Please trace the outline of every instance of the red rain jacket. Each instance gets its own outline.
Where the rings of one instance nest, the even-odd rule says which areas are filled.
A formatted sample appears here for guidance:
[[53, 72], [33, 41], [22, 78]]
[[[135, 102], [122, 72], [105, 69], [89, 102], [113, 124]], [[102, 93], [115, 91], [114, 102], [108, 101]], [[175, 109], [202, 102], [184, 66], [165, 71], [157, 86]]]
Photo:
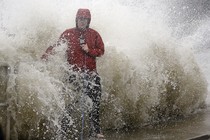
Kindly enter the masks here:
[[[90, 28], [88, 28], [84, 31], [82, 31], [77, 28], [71, 28], [73, 29], [68, 29], [62, 33], [61, 38], [60, 36], [60, 41], [64, 41], [67, 42], [68, 47], [67, 50], [67, 62], [68, 60], [69, 64], [74, 65], [74, 70], [80, 70], [78, 69], [92, 71], [96, 71], [96, 57], [98, 57], [104, 54], [104, 44], [101, 37], [98, 32]], [[81, 35], [82, 33], [83, 35], [87, 44], [89, 48], [89, 52], [87, 53], [83, 51], [80, 45], [79, 39]], [[46, 53], [47, 54], [50, 54], [52, 51], [53, 47], [56, 46], [56, 45], [49, 47], [46, 51], [42, 58], [46, 58], [47, 57]]]
[[[74, 66], [73, 69], [76, 70], [82, 70], [95, 71], [96, 73], [96, 57], [98, 57], [104, 54], [104, 44], [101, 37], [98, 32], [90, 28], [89, 27], [89, 23], [87, 29], [83, 30], [79, 30], [77, 27], [77, 19], [80, 18], [88, 18], [90, 24], [91, 19], [91, 15], [89, 10], [87, 9], [79, 9], [76, 16], [76, 27], [74, 28], [68, 29], [61, 34], [58, 44], [62, 42], [66, 42], [68, 46], [67, 51], [67, 60], [69, 63], [69, 64]], [[85, 43], [87, 43], [89, 50], [89, 52], [88, 53], [84, 52], [81, 48], [79, 39], [81, 35], [83, 35], [85, 39]], [[52, 54], [52, 50], [56, 45], [52, 46], [50, 46], [46, 51], [46, 52], [42, 57], [42, 59], [47, 59], [48, 54]]]

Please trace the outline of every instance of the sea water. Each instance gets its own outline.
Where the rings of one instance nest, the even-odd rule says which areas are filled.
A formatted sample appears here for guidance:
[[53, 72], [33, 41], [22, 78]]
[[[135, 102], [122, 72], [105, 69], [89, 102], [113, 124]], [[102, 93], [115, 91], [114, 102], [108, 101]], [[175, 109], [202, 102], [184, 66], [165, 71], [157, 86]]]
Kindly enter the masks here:
[[[78, 8], [89, 8], [92, 16], [90, 27], [98, 31], [101, 35], [105, 44], [105, 55], [97, 59], [97, 68], [102, 80], [101, 122], [102, 130], [127, 130], [141, 128], [148, 126], [154, 126], [164, 123], [169, 123], [173, 121], [188, 117], [208, 108], [209, 102], [208, 90], [209, 76], [208, 52], [209, 48], [209, 31], [208, 2], [201, 2], [194, 0], [193, 2], [187, 1], [146, 0], [108, 0], [104, 1], [100, 0], [90, 0], [86, 1], [80, 0], [45, 0], [41, 1], [29, 0], [0, 0], [0, 62], [8, 64], [11, 68], [6, 92], [10, 95], [9, 102], [13, 124], [11, 130], [13, 132], [12, 139], [60, 139], [60, 135], [62, 134], [61, 121], [64, 116], [68, 117], [71, 139], [79, 139], [81, 130], [81, 114], [77, 107], [75, 113], [66, 113], [65, 105], [73, 104], [73, 99], [79, 97], [71, 88], [69, 84], [65, 82], [66, 74], [71, 72], [65, 58], [66, 45], [63, 44], [55, 49], [55, 54], [51, 56], [47, 62], [41, 60], [40, 58], [47, 48], [56, 42], [62, 32], [68, 28], [75, 27], [75, 16]], [[85, 132], [88, 131], [86, 127]]]

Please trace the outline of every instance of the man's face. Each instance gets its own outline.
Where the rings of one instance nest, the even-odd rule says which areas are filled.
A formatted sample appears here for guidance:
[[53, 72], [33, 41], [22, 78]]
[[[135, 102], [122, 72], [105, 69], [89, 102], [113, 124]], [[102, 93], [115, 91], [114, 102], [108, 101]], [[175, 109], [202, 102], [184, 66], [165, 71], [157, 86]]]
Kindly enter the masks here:
[[78, 18], [78, 28], [81, 29], [85, 29], [87, 27], [88, 23], [88, 19], [86, 18]]

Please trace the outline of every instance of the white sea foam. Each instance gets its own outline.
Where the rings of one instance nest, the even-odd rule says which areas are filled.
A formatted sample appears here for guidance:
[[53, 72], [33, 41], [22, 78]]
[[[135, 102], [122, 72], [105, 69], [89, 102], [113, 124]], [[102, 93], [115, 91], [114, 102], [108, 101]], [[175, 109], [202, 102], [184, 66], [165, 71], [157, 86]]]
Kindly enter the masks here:
[[[193, 113], [204, 106], [206, 100], [209, 77], [207, 72], [209, 69], [207, 64], [202, 61], [198, 61], [208, 54], [200, 53], [200, 59], [195, 59], [194, 52], [201, 43], [208, 25], [209, 20], [205, 19], [199, 22], [199, 27], [197, 31], [180, 38], [180, 29], [178, 25], [173, 29], [170, 15], [173, 10], [167, 11], [167, 6], [172, 3], [167, 3], [162, 0], [157, 1], [153, 0], [146, 1], [108, 0], [104, 1], [100, 0], [91, 0], [87, 1], [79, 0], [63, 0], [62, 3], [58, 0], [45, 0], [41, 1], [31, 0], [2, 0], [0, 10], [1, 21], [0, 38], [0, 61], [11, 66], [11, 71], [8, 92], [12, 97], [17, 106], [14, 110], [14, 103], [10, 105], [13, 112], [13, 116], [19, 136], [25, 138], [29, 135], [36, 138], [41, 137], [57, 137], [53, 134], [59, 134], [61, 114], [65, 115], [65, 100], [62, 96], [66, 93], [64, 90], [66, 86], [64, 80], [65, 72], [69, 71], [68, 65], [65, 59], [65, 44], [55, 49], [55, 55], [51, 56], [48, 62], [41, 61], [40, 58], [48, 46], [56, 42], [60, 34], [67, 28], [75, 27], [75, 16], [78, 8], [89, 8], [92, 14], [91, 27], [97, 30], [101, 35], [105, 43], [106, 51], [104, 56], [98, 59], [98, 71], [102, 78], [102, 83], [103, 87], [101, 119], [103, 128], [119, 129], [125, 126], [136, 127], [144, 125], [146, 123], [154, 124], [158, 121], [165, 121]], [[70, 116], [71, 121], [70, 124], [76, 136], [79, 130], [74, 124], [80, 119], [74, 120], [75, 115]], [[71, 88], [68, 92], [71, 98], [75, 98]], [[204, 48], [209, 44], [207, 41]], [[179, 31], [179, 36], [175, 35]], [[210, 103], [209, 98], [206, 103]], [[25, 134], [26, 129], [29, 133]]]

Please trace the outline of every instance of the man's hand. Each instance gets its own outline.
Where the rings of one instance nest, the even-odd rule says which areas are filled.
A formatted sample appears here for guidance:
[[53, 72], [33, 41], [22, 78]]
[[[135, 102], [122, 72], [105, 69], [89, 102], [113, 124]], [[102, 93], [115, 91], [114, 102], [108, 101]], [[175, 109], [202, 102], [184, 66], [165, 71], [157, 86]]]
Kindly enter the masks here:
[[82, 50], [86, 52], [87, 54], [89, 51], [89, 49], [87, 44], [82, 44], [84, 45], [81, 45]]
[[48, 55], [46, 53], [42, 55], [41, 60], [47, 61], [48, 59]]

